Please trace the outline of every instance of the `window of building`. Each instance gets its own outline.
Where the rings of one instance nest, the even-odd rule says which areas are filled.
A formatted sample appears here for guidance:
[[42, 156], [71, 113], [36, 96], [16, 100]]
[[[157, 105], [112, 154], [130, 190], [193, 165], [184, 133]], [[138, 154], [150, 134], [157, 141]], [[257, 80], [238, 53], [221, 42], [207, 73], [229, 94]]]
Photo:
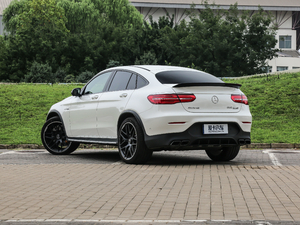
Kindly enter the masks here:
[[279, 36], [279, 48], [291, 48], [291, 36]]
[[288, 67], [282, 66], [277, 66], [277, 71], [283, 71], [288, 70]]
[[265, 67], [261, 67], [263, 73], [271, 73], [272, 71], [272, 66], [263, 66]]
[[300, 67], [292, 67], [292, 69], [300, 69]]

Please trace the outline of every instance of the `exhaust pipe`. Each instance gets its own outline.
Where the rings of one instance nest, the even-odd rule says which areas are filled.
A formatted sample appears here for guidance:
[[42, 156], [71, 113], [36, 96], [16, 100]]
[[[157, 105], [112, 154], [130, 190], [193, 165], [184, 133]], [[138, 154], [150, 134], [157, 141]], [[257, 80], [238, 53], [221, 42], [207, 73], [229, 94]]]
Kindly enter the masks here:
[[238, 140], [240, 145], [246, 145], [251, 144], [251, 140], [249, 139], [240, 139]]

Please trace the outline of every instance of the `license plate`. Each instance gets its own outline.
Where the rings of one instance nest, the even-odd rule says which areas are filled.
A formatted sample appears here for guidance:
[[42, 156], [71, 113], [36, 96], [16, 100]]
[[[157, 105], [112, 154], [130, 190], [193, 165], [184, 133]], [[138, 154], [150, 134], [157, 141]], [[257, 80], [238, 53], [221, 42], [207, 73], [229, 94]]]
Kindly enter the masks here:
[[204, 134], [228, 134], [228, 124], [204, 124]]

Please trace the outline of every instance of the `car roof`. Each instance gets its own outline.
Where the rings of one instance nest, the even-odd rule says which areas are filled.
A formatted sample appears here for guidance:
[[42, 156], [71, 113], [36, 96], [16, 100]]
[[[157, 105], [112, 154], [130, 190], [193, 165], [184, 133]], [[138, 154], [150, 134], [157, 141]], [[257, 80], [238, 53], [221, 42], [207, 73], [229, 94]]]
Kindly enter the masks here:
[[154, 74], [156, 74], [160, 72], [167, 71], [181, 71], [186, 70], [186, 71], [190, 70], [191, 71], [195, 71], [195, 70], [188, 68], [181, 67], [175, 66], [159, 65], [137, 65], [134, 67], [142, 68], [151, 72]]
[[124, 69], [132, 70], [136, 72], [143, 70], [145, 70], [152, 73], [152, 74], [156, 74], [160, 72], [167, 71], [199, 71], [197, 70], [196, 70], [188, 68], [175, 66], [159, 65], [133, 65], [131, 66], [122, 66], [111, 68], [109, 68], [109, 70], [113, 69], [117, 70]]

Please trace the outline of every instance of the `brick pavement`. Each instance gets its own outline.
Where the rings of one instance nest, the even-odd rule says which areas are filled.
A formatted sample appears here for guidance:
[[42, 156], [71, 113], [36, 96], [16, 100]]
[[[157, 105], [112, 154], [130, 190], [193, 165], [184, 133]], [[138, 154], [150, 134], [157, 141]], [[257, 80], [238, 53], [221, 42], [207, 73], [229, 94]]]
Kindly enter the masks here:
[[255, 220], [290, 221], [300, 221], [300, 166], [244, 165], [240, 163], [224, 164], [210, 164], [206, 163], [194, 165], [185, 164], [161, 165], [153, 163], [146, 165], [127, 165], [122, 163], [104, 164], [82, 164], [78, 163], [70, 164], [53, 164], [46, 164], [0, 165], [0, 220], [64, 220], [136, 221], [142, 220], [146, 221], [215, 220], [243, 220], [251, 221]]

